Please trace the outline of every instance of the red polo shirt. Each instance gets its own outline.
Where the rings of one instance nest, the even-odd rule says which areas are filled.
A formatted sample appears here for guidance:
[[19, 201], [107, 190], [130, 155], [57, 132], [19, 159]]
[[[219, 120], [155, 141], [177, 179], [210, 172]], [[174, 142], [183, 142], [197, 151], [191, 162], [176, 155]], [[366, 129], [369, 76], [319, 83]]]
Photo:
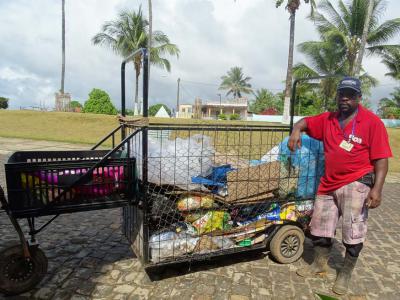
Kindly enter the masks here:
[[[327, 112], [316, 116], [304, 118], [307, 124], [307, 134], [312, 137], [323, 142], [325, 158], [325, 173], [321, 178], [320, 184], [318, 190], [318, 194], [327, 194], [338, 189], [343, 186], [355, 181], [374, 169], [373, 160], [392, 157], [392, 153], [389, 144], [387, 131], [382, 121], [376, 115], [359, 105], [356, 117], [347, 124], [343, 132], [338, 121], [338, 112], [333, 113]], [[344, 139], [344, 134], [347, 141], [352, 132], [353, 126], [354, 121], [354, 136], [351, 142], [354, 145], [351, 151], [347, 151], [338, 146]]]

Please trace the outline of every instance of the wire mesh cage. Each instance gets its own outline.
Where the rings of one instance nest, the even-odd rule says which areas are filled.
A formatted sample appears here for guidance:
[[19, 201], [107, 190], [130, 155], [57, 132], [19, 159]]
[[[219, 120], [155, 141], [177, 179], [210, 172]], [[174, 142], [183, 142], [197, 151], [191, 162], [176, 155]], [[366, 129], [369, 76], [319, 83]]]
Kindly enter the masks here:
[[306, 227], [308, 223], [319, 178], [323, 172], [323, 150], [320, 143], [305, 136], [301, 150], [291, 153], [287, 148], [287, 140], [289, 133], [289, 127], [279, 126], [249, 126], [189, 124], [171, 125], [162, 124], [140, 128], [141, 132], [132, 139], [130, 155], [136, 158], [141, 189], [141, 193], [139, 205], [124, 208], [124, 232], [136, 253], [147, 264], [161, 264], [196, 259], [257, 248], [265, 247], [269, 238], [268, 233], [277, 225], [290, 222]]

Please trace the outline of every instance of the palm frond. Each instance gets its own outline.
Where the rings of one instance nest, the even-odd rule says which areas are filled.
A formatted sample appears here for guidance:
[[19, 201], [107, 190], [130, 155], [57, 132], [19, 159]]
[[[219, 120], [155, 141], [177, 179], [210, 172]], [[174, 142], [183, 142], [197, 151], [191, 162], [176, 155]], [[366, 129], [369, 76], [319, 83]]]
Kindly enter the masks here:
[[373, 31], [369, 33], [367, 40], [368, 44], [372, 46], [380, 44], [386, 42], [392, 38], [397, 34], [399, 33], [400, 29], [400, 18], [396, 18], [396, 19], [389, 20], [380, 25], [380, 26]]

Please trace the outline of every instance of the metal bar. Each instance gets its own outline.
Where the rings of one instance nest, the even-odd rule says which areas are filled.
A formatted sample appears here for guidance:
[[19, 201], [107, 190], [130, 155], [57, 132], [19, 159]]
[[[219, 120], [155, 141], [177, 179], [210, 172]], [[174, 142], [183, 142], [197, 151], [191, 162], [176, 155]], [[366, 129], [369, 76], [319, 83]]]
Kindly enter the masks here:
[[313, 80], [320, 79], [332, 78], [339, 77], [343, 77], [343, 75], [331, 75], [333, 74], [330, 75], [316, 76], [304, 78], [300, 78], [296, 79], [295, 80], [293, 83], [292, 93], [290, 101], [290, 134], [292, 133], [294, 122], [294, 104], [296, 95], [296, 91], [297, 83]]
[[34, 235], [38, 233], [44, 229], [46, 227], [53, 221], [58, 217], [61, 215], [59, 214], [58, 214], [52, 218], [42, 226], [39, 229], [35, 230], [33, 225], [33, 227], [30, 231], [29, 233], [30, 235]]
[[[146, 264], [149, 260], [149, 251], [148, 247], [149, 245], [148, 241], [149, 241], [148, 210], [148, 180], [148, 125], [145, 125], [143, 129], [142, 138], [142, 156], [143, 162], [142, 166], [143, 186], [144, 190], [143, 197], [143, 202], [144, 206], [143, 210], [144, 214], [143, 235], [143, 259]], [[143, 117], [146, 118], [148, 117], [148, 99], [149, 81], [148, 74], [149, 52], [144, 48], [143, 55]]]
[[69, 192], [70, 192], [73, 187], [80, 183], [81, 183], [92, 175], [94, 170], [95, 169], [103, 164], [109, 157], [115, 153], [130, 139], [140, 131], [141, 130], [136, 130], [138, 131], [135, 131], [126, 138], [117, 146], [113, 149], [108, 152], [96, 163], [91, 167], [90, 166], [89, 170], [61, 192], [59, 194], [54, 200], [52, 203], [54, 203], [54, 204]]
[[111, 136], [113, 137], [113, 141], [114, 140], [114, 136], [117, 131], [123, 126], [121, 124], [120, 126], [116, 128], [111, 132], [107, 135], [94, 146], [89, 150], [94, 150], [100, 146], [102, 144]]
[[21, 228], [17, 220], [12, 214], [9, 209], [8, 203], [5, 197], [4, 191], [0, 185], [0, 202], [2, 206], [2, 209], [4, 209], [8, 216], [18, 235], [23, 248], [24, 256], [25, 258], [29, 258], [31, 257], [27, 241], [26, 240]]

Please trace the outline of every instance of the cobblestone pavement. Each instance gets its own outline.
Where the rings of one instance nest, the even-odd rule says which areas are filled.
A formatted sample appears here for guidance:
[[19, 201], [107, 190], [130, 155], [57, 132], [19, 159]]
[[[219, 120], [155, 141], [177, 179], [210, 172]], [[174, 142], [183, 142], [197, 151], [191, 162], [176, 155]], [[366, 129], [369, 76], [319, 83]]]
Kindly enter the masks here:
[[[63, 215], [37, 236], [49, 260], [49, 267], [47, 276], [33, 291], [8, 299], [202, 299], [314, 299], [314, 292], [332, 295], [330, 291], [337, 270], [341, 263], [344, 251], [343, 245], [337, 241], [334, 245], [333, 256], [330, 261], [330, 272], [326, 278], [304, 279], [296, 276], [295, 271], [297, 267], [304, 265], [311, 261], [312, 251], [307, 240], [304, 257], [297, 262], [289, 265], [278, 264], [271, 260], [266, 253], [248, 254], [194, 264], [170, 268], [150, 278], [132, 252], [128, 243], [121, 233], [121, 209], [95, 211]], [[351, 294], [341, 299], [398, 299], [400, 279], [400, 203], [398, 199], [400, 187], [392, 182], [385, 185], [383, 204], [380, 208], [370, 211], [369, 229], [368, 238], [351, 282]], [[0, 248], [17, 239], [16, 233], [5, 214], [0, 213]], [[3, 165], [10, 150], [0, 152], [0, 185], [5, 186]], [[51, 143], [46, 146], [53, 149], [62, 148], [65, 144]], [[4, 149], [4, 143], [8, 141], [2, 138], [0, 148]], [[32, 142], [31, 148], [37, 149], [37, 144]], [[42, 218], [42, 222], [49, 218]]]

